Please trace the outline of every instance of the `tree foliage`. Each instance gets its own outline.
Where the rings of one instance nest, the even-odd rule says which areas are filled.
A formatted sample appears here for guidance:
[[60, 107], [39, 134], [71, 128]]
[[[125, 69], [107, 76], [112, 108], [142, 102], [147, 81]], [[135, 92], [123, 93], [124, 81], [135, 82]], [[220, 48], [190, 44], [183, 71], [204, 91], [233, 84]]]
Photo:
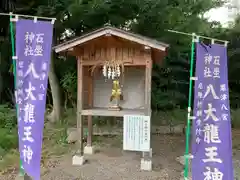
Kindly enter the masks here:
[[[154, 65], [152, 95], [152, 105], [153, 109], [186, 108], [188, 95], [189, 67], [189, 60], [191, 39], [185, 36], [169, 33], [166, 29], [172, 29], [185, 32], [195, 32], [199, 34], [227, 39], [231, 41], [229, 48], [229, 81], [231, 90], [232, 104], [233, 107], [239, 107], [239, 102], [237, 99], [239, 95], [239, 84], [240, 78], [238, 75], [238, 62], [237, 58], [240, 52], [240, 42], [239, 44], [240, 27], [239, 18], [231, 29], [225, 29], [217, 22], [209, 22], [203, 16], [208, 10], [222, 5], [223, 1], [215, 0], [202, 0], [196, 1], [184, 0], [135, 0], [131, 1], [127, 0], [33, 0], [13, 0], [9, 1], [3, 0], [1, 3], [1, 8], [3, 12], [13, 11], [18, 13], [43, 16], [56, 17], [57, 19], [54, 32], [54, 43], [56, 44], [69, 38], [68, 37], [62, 38], [66, 30], [72, 32], [70, 38], [77, 36], [103, 26], [107, 23], [117, 27], [126, 28], [134, 32], [163, 41], [171, 45], [168, 55], [161, 67]], [[70, 102], [66, 105], [72, 106], [76, 100], [76, 64], [74, 60], [70, 60], [69, 57], [64, 57], [57, 56], [53, 63], [56, 68], [56, 74], [60, 82], [62, 92], [65, 92], [64, 102]], [[8, 72], [8, 68], [11, 62], [10, 54], [11, 48], [10, 48], [8, 28], [9, 22], [8, 18], [0, 16], [3, 19], [1, 29], [1, 53], [1, 61], [0, 75], [6, 79], [12, 78]], [[0, 90], [5, 92], [12, 88], [9, 83], [0, 78]]]

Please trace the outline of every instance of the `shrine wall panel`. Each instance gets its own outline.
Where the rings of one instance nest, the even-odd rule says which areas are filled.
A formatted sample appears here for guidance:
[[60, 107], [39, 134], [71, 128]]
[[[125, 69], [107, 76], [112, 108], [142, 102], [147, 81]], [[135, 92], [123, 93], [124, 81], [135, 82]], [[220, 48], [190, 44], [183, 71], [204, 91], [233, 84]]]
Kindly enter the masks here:
[[[145, 71], [144, 67], [125, 67], [124, 72], [125, 70], [124, 76], [123, 89], [122, 87], [123, 93], [123, 97], [124, 99], [120, 104], [122, 108], [131, 109], [143, 109], [145, 104], [144, 100], [145, 86]], [[108, 108], [109, 106], [109, 100], [111, 95], [112, 85], [112, 80], [108, 80], [106, 81], [102, 74], [99, 73], [99, 74], [94, 77], [93, 84], [93, 94], [94, 98], [93, 103], [94, 107], [103, 108]]]

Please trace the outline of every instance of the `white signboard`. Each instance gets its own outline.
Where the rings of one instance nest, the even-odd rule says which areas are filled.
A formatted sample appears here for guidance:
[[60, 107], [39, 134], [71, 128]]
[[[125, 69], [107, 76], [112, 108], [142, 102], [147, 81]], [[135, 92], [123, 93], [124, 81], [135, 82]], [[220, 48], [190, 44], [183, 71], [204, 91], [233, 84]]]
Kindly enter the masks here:
[[150, 116], [129, 115], [128, 115], [124, 115], [124, 120], [123, 143], [123, 150], [136, 151], [149, 152], [150, 150]]

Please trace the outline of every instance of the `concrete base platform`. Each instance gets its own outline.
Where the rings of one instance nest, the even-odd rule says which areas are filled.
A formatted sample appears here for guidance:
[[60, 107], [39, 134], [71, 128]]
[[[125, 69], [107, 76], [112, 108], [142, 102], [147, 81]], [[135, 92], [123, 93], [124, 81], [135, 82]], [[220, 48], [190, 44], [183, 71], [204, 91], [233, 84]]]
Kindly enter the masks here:
[[80, 166], [84, 164], [85, 163], [85, 159], [84, 156], [74, 155], [72, 158], [72, 165], [75, 165]]
[[141, 162], [141, 170], [148, 171], [152, 171], [152, 161], [150, 160], [144, 160], [142, 157]]
[[94, 146], [85, 146], [84, 149], [84, 154], [86, 154], [90, 155], [94, 154], [96, 150]]

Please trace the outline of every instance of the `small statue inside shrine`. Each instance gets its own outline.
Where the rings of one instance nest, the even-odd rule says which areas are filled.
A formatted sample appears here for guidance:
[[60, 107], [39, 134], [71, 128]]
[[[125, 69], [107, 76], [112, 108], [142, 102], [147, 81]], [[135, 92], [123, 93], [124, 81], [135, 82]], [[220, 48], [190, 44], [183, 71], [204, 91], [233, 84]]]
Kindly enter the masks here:
[[110, 105], [109, 110], [121, 110], [121, 108], [119, 104], [121, 99], [122, 101], [123, 99], [123, 97], [122, 92], [120, 86], [119, 80], [113, 80], [112, 95], [111, 93], [110, 99], [111, 107]]

